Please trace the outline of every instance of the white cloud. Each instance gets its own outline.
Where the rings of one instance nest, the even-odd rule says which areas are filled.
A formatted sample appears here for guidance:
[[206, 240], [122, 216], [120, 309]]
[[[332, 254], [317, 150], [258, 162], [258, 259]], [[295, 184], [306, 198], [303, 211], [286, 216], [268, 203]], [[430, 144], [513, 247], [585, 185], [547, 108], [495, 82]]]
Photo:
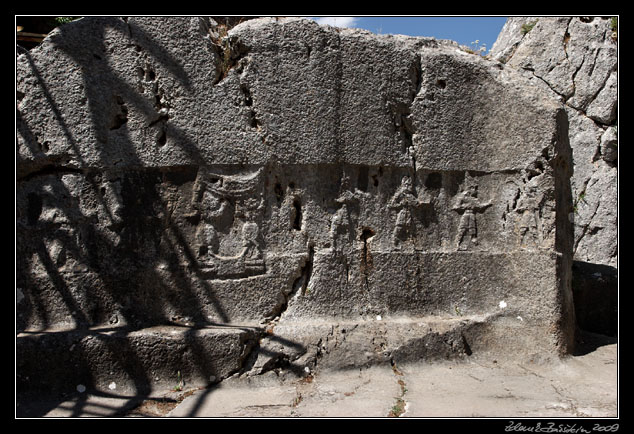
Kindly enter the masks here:
[[314, 19], [318, 24], [323, 25], [329, 25], [339, 27], [351, 27], [355, 25], [358, 21], [358, 17], [316, 17], [312, 19]]

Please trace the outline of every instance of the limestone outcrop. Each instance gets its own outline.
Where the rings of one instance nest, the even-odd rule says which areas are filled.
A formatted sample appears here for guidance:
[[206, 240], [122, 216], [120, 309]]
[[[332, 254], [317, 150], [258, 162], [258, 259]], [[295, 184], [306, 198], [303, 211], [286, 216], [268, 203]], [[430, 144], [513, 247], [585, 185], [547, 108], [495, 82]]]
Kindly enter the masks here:
[[[190, 382], [207, 384], [237, 373], [256, 374], [283, 366], [304, 374], [317, 368], [491, 354], [498, 358], [558, 357], [573, 347], [575, 323], [571, 289], [573, 199], [570, 187], [572, 156], [568, 140], [568, 113], [551, 93], [513, 69], [468, 53], [452, 42], [323, 27], [304, 19], [253, 18], [228, 30], [211, 19], [194, 17], [83, 18], [56, 29], [40, 46], [17, 57], [17, 273], [18, 388], [65, 389], [77, 382], [99, 389], [114, 381], [139, 391], [173, 382], [177, 372]], [[39, 351], [54, 368], [33, 357]], [[63, 366], [73, 373], [73, 381], [65, 379]]]
[[[617, 328], [618, 202], [618, 138], [617, 133], [618, 85], [618, 38], [616, 17], [513, 17], [508, 19], [491, 51], [492, 58], [525, 73], [564, 104], [569, 120], [569, 139], [573, 153], [574, 173], [571, 181], [574, 206], [574, 286], [580, 323], [584, 328], [604, 334], [615, 335]], [[602, 312], [603, 318], [599, 318], [596, 312]]]

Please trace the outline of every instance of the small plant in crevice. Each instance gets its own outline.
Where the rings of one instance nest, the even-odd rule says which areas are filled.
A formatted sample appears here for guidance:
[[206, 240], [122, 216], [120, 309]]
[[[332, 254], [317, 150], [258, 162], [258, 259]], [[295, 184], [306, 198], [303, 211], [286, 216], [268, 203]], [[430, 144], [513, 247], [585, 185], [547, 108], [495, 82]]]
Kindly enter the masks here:
[[525, 35], [531, 31], [534, 27], [537, 24], [538, 20], [534, 20], [534, 21], [529, 22], [522, 25], [521, 28], [522, 35]]
[[184, 384], [184, 382], [182, 378], [181, 373], [180, 371], [177, 371], [177, 379], [178, 383], [177, 384], [173, 389], [173, 390], [178, 392], [183, 390]]
[[219, 24], [214, 29], [209, 31], [211, 41], [219, 58], [219, 71], [218, 76], [214, 84], [217, 84], [225, 79], [231, 69], [238, 65], [241, 58], [245, 53], [245, 47], [238, 43], [229, 36], [230, 27], [223, 24]]
[[[406, 412], [407, 402], [403, 399], [408, 390], [407, 389], [406, 384], [402, 378], [398, 378], [397, 382], [400, 387], [400, 392], [401, 392], [399, 397], [395, 397], [396, 401], [387, 416], [388, 417], [399, 417]], [[394, 361], [391, 358], [390, 363], [392, 367], [392, 370], [397, 377], [402, 377], [403, 373], [398, 369]]]
[[470, 49], [471, 54], [475, 54], [483, 56], [487, 49], [485, 43], [480, 43], [480, 41], [476, 39], [475, 41], [471, 42]]
[[611, 31], [612, 31], [611, 35], [611, 39], [616, 42], [618, 38], [618, 17], [611, 17], [610, 26]]
[[401, 398], [397, 398], [396, 402], [393, 406], [389, 414], [388, 413], [388, 417], [398, 417], [404, 413], [405, 411], [405, 405], [406, 405], [405, 401]]
[[220, 71], [219, 76], [216, 81], [216, 83], [221, 81], [225, 78], [232, 66], [231, 57], [231, 48], [227, 37], [228, 35], [229, 27], [224, 24], [218, 24], [214, 29], [210, 29], [209, 32], [210, 39], [212, 43], [216, 48], [216, 52], [220, 59]]
[[297, 392], [297, 394], [292, 403], [291, 402], [291, 407], [295, 408], [296, 407], [302, 402], [303, 398], [304, 397], [300, 394], [302, 393]]
[[64, 24], [68, 23], [77, 19], [81, 17], [56, 17], [55, 16], [54, 21], [58, 26]]
[[222, 75], [224, 79], [231, 67], [231, 48], [228, 41], [227, 37], [228, 33], [228, 27], [221, 25], [218, 28], [220, 36], [220, 42], [222, 53], [222, 58], [221, 62], [222, 68]]
[[573, 209], [575, 214], [578, 214], [578, 207], [579, 203], [587, 204], [586, 200], [585, 199], [585, 190], [580, 193], [579, 194], [575, 200], [573, 205]]

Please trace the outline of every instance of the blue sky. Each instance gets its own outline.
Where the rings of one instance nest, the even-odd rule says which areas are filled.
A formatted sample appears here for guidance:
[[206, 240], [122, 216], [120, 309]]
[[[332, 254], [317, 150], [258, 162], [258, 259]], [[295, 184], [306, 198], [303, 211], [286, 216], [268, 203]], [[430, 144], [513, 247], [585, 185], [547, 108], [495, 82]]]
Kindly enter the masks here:
[[469, 47], [480, 48], [484, 46], [488, 53], [507, 19], [503, 16], [421, 16], [400, 16], [396, 17], [380, 16], [362, 16], [360, 17], [309, 17], [321, 23], [345, 27], [360, 28], [381, 34], [401, 34], [413, 36], [423, 36], [434, 37], [438, 39], [449, 39]]

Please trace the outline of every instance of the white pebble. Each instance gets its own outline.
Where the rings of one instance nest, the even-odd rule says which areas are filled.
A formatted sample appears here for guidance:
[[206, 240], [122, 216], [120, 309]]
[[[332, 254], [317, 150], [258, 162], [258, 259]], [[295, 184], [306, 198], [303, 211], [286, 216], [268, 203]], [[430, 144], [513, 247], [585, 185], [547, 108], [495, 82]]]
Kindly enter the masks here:
[[115, 390], [116, 388], [116, 384], [115, 382], [111, 382], [108, 386], [109, 389], [111, 390]]
[[502, 308], [503, 308], [507, 307], [507, 303], [503, 300], [501, 302], [500, 300], [499, 307]]

